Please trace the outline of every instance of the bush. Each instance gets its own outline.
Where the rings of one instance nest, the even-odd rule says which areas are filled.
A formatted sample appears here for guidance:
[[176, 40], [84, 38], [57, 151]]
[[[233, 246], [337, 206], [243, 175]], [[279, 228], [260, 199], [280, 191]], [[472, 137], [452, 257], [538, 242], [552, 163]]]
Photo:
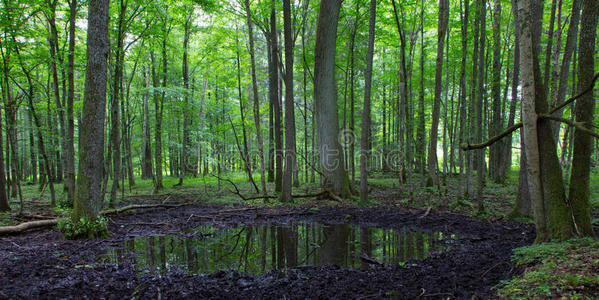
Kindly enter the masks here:
[[88, 239], [105, 238], [109, 236], [109, 233], [107, 227], [108, 220], [103, 217], [99, 217], [94, 220], [90, 220], [82, 217], [77, 222], [73, 222], [72, 218], [68, 217], [66, 218], [59, 219], [57, 226], [58, 230], [63, 233], [64, 237], [67, 239]]

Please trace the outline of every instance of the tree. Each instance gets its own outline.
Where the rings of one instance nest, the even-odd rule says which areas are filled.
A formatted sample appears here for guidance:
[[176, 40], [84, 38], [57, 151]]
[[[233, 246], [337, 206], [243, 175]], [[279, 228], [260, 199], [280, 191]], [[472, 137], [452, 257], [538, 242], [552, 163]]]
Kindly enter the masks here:
[[371, 99], [373, 59], [375, 32], [376, 10], [376, 0], [371, 0], [368, 42], [368, 48], [366, 58], [364, 105], [362, 115], [361, 151], [360, 160], [360, 199], [362, 203], [367, 202], [368, 188], [367, 182], [368, 176], [368, 162], [370, 149], [371, 113]]
[[435, 186], [439, 186], [439, 179], [437, 175], [438, 164], [437, 155], [437, 146], [438, 132], [440, 108], [442, 83], [443, 53], [444, 43], [447, 30], [449, 15], [449, 0], [439, 0], [439, 15], [437, 43], [436, 72], [435, 70], [435, 86], [432, 119], [428, 157], [428, 166], [429, 178], [431, 179]]
[[314, 94], [316, 121], [318, 136], [318, 152], [323, 175], [324, 186], [332, 192], [341, 197], [349, 197], [351, 193], [348, 176], [344, 168], [344, 160], [339, 138], [339, 131], [336, 92], [334, 76], [337, 27], [341, 0], [321, 1], [320, 7], [316, 37], [314, 65]]
[[294, 38], [292, 30], [291, 17], [291, 7], [290, 0], [283, 0], [284, 27], [285, 59], [285, 72], [284, 76], [285, 86], [285, 166], [283, 180], [282, 202], [292, 202], [292, 185], [293, 173], [296, 161], [296, 137], [293, 82], [293, 50]]
[[90, 0], [88, 11], [87, 52], [87, 67], [82, 117], [82, 125], [80, 129], [79, 166], [72, 218], [75, 223], [82, 217], [87, 219], [94, 220], [98, 217], [103, 202], [102, 183], [104, 160], [104, 124], [106, 97], [107, 59], [109, 50], [108, 33], [109, 0]]
[[259, 98], [257, 82], [255, 56], [254, 47], [253, 24], [251, 18], [251, 12], [249, 0], [245, 0], [245, 7], [247, 16], [247, 20], [249, 39], [249, 49], [251, 61], [252, 90], [253, 94], [254, 112], [254, 117], [258, 147], [258, 152], [260, 165], [261, 185], [263, 195], [267, 194], [266, 188], [265, 167], [263, 146], [263, 142], [260, 123], [261, 119], [259, 105]]
[[[593, 150], [593, 137], [576, 127], [574, 134], [572, 170], [569, 187], [569, 194], [568, 198], [571, 206], [575, 229], [578, 234], [584, 236], [596, 236], [591, 222], [591, 211], [589, 202], [590, 194], [590, 179], [591, 157]], [[582, 0], [582, 8], [578, 62], [578, 66], [580, 79], [578, 85], [578, 89], [579, 93], [584, 91], [593, 81], [595, 53], [595, 39], [597, 31], [597, 24], [599, 16], [599, 2], [592, 0]], [[593, 123], [593, 117], [595, 105], [595, 100], [592, 92], [584, 95], [576, 101], [574, 110], [576, 121], [588, 128]]]

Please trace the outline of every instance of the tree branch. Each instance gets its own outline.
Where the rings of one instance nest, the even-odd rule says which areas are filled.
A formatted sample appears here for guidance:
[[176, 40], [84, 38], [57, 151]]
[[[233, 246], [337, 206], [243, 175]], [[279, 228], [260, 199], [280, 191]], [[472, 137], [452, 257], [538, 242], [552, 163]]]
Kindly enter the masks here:
[[564, 123], [576, 128], [576, 129], [581, 131], [582, 132], [592, 136], [598, 139], [599, 139], [599, 134], [593, 131], [588, 128], [584, 127], [585, 122], [575, 122], [571, 120], [563, 118], [550, 115], [544, 116], [544, 118], [550, 120]]
[[[554, 121], [562, 122], [574, 127], [582, 132], [599, 139], [599, 134], [585, 127], [583, 123], [573, 121], [552, 115], [554, 113], [578, 99], [587, 93], [592, 91], [595, 83], [599, 77], [599, 73], [596, 73], [588, 87], [583, 91], [567, 100], [558, 106], [552, 109], [547, 113], [538, 115], [538, 119], [546, 119]], [[522, 127], [522, 123], [517, 123], [507, 129], [501, 133], [484, 142], [477, 144], [472, 144], [464, 143], [460, 144], [460, 148], [465, 151], [479, 149], [487, 147], [491, 145], [512, 132]]]
[[465, 151], [473, 150], [477, 149], [481, 149], [489, 146], [506, 136], [518, 129], [522, 127], [522, 123], [518, 123], [508, 128], [504, 131], [486, 141], [482, 143], [476, 144], [470, 144], [465, 142], [461, 144], [460, 143], [460, 148]]

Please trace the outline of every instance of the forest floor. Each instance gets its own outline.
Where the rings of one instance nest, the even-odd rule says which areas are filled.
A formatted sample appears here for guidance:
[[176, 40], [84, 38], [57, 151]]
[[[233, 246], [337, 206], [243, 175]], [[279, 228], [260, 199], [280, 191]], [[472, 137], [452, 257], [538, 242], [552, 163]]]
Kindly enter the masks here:
[[[136, 188], [129, 190], [117, 207], [135, 203], [193, 203], [183, 207], [142, 209], [111, 216], [108, 225], [111, 237], [97, 240], [66, 240], [56, 229], [42, 228], [17, 235], [0, 237], [0, 299], [30, 298], [134, 298], [299, 299], [456, 298], [483, 298], [496, 297], [498, 284], [522, 273], [526, 266], [514, 266], [510, 258], [515, 248], [530, 245], [534, 239], [534, 227], [528, 222], [507, 221], [504, 217], [509, 211], [515, 193], [513, 184], [488, 186], [485, 198], [487, 214], [476, 217], [475, 205], [465, 200], [456, 201], [455, 191], [449, 190], [438, 193], [431, 189], [417, 189], [399, 185], [396, 181], [380, 176], [371, 181], [371, 205], [362, 208], [353, 202], [343, 203], [318, 199], [301, 200], [292, 205], [242, 201], [227, 190], [227, 182], [213, 182], [167, 189], [158, 195], [150, 195], [149, 182], [139, 182]], [[286, 271], [271, 270], [258, 274], [244, 273], [234, 269], [198, 274], [175, 268], [159, 272], [137, 266], [135, 258], [116, 261], [98, 260], [110, 249], [117, 248], [134, 237], [147, 236], [189, 235], [189, 229], [210, 225], [227, 228], [236, 228], [241, 225], [283, 225], [313, 222], [324, 224], [346, 224], [404, 232], [437, 233], [452, 237], [452, 246], [406, 262], [381, 262], [373, 259], [367, 268], [345, 268], [335, 265], [289, 267]], [[9, 223], [62, 215], [67, 210], [50, 208], [44, 200], [26, 200], [24, 214], [15, 221], [16, 213], [0, 216], [0, 222]], [[298, 193], [314, 191], [316, 187], [308, 185], [296, 189]], [[242, 185], [242, 192], [251, 193], [250, 185]], [[135, 253], [118, 253], [122, 256], [135, 256]]]

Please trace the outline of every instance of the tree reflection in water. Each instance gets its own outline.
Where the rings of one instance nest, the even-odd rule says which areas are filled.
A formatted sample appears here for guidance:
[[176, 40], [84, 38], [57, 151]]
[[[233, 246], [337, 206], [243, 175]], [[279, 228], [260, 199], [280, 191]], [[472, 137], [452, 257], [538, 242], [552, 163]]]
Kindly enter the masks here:
[[163, 271], [176, 269], [191, 273], [210, 273], [227, 269], [233, 269], [241, 272], [257, 274], [274, 269], [281, 269], [301, 265], [336, 265], [347, 268], [369, 268], [372, 262], [389, 263], [403, 263], [409, 260], [426, 259], [431, 252], [444, 251], [454, 246], [455, 236], [436, 232], [412, 232], [399, 229], [388, 229], [340, 224], [299, 223], [288, 225], [250, 225], [232, 228], [224, 228], [212, 226], [202, 226], [187, 232], [171, 235], [132, 237], [121, 245], [107, 250], [99, 258], [99, 262], [119, 264], [132, 264], [139, 270], [148, 268]]

